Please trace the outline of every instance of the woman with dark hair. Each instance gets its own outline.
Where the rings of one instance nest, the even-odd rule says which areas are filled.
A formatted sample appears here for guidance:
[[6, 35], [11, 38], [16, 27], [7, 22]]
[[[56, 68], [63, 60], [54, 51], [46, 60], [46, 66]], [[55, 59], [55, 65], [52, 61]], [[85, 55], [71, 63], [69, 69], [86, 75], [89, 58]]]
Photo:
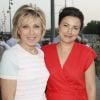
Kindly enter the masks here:
[[58, 24], [59, 28], [59, 35], [60, 41], [57, 43], [45, 46], [42, 48], [45, 54], [45, 59], [46, 65], [50, 73], [50, 77], [48, 81], [47, 88], [46, 92], [47, 100], [96, 100], [96, 92], [95, 73], [95, 65], [94, 60], [96, 57], [96, 55], [94, 51], [90, 48], [82, 44], [75, 42], [75, 41], [83, 26], [84, 18], [83, 13], [78, 9], [74, 7], [68, 7], [63, 9], [62, 9], [59, 14], [59, 20]]

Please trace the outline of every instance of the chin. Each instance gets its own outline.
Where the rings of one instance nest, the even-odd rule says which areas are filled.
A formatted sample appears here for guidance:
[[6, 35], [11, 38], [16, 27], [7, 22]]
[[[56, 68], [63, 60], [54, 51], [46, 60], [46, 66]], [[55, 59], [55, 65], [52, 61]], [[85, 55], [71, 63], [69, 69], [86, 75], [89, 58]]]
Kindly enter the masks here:
[[33, 43], [27, 43], [28, 46], [33, 46], [35, 44]]
[[74, 40], [65, 40], [66, 43], [70, 43], [74, 42]]

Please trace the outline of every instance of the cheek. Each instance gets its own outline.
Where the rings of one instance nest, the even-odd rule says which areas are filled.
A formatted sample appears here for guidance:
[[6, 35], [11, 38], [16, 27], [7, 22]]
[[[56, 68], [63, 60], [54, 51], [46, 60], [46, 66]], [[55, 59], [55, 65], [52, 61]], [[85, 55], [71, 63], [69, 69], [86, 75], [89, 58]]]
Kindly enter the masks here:
[[75, 31], [77, 32], [73, 32], [74, 37], [75, 36], [78, 36], [79, 32], [80, 31]]
[[76, 40], [78, 36], [78, 34], [74, 34], [73, 37], [74, 40]]
[[18, 34], [20, 38], [21, 39], [25, 37], [25, 32], [22, 31], [24, 30], [20, 30], [19, 29]]
[[75, 33], [74, 32], [73, 36], [76, 37], [79, 35]]
[[64, 28], [60, 26], [58, 31], [61, 32], [65, 30]]
[[60, 28], [58, 32], [59, 35], [63, 35], [65, 33], [63, 29]]
[[22, 29], [19, 29], [18, 32], [19, 35], [22, 35], [23, 31]]
[[40, 35], [42, 35], [42, 31], [40, 30], [35, 30], [35, 34]]

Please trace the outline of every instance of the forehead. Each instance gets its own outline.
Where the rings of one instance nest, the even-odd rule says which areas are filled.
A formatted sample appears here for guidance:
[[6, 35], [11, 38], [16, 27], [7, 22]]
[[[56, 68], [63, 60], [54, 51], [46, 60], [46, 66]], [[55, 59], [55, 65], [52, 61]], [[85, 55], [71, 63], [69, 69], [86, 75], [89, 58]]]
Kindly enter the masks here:
[[66, 23], [72, 24], [70, 23], [75, 24], [80, 26], [81, 24], [81, 22], [79, 18], [74, 16], [67, 16], [63, 18], [61, 22]]
[[24, 16], [23, 15], [20, 21], [20, 23], [21, 25], [26, 24], [33, 24], [31, 23], [36, 24], [41, 24], [41, 20], [38, 16], [34, 15], [29, 15], [31, 14]]

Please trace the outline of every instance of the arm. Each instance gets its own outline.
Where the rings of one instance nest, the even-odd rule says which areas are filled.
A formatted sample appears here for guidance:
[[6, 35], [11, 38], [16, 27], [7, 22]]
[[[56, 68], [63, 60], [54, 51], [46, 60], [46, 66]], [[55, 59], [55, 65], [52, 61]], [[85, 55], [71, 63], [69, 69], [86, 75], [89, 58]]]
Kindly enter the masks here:
[[16, 80], [13, 80], [1, 79], [1, 90], [2, 96], [2, 100], [14, 100], [15, 96], [16, 88]]
[[[2, 100], [14, 100], [15, 96], [16, 89], [16, 85], [17, 83], [16, 82], [19, 69], [18, 62], [17, 64], [18, 59], [17, 61], [18, 58], [17, 57], [14, 53], [12, 50], [12, 48], [11, 50], [9, 49], [10, 50], [6, 50], [3, 55], [1, 60], [0, 67], [0, 74], [1, 82], [1, 86]], [[15, 60], [15, 55], [16, 57], [16, 58]]]
[[96, 88], [95, 75], [95, 63], [93, 62], [85, 73], [85, 76], [86, 88], [88, 99], [89, 100], [96, 100]]

